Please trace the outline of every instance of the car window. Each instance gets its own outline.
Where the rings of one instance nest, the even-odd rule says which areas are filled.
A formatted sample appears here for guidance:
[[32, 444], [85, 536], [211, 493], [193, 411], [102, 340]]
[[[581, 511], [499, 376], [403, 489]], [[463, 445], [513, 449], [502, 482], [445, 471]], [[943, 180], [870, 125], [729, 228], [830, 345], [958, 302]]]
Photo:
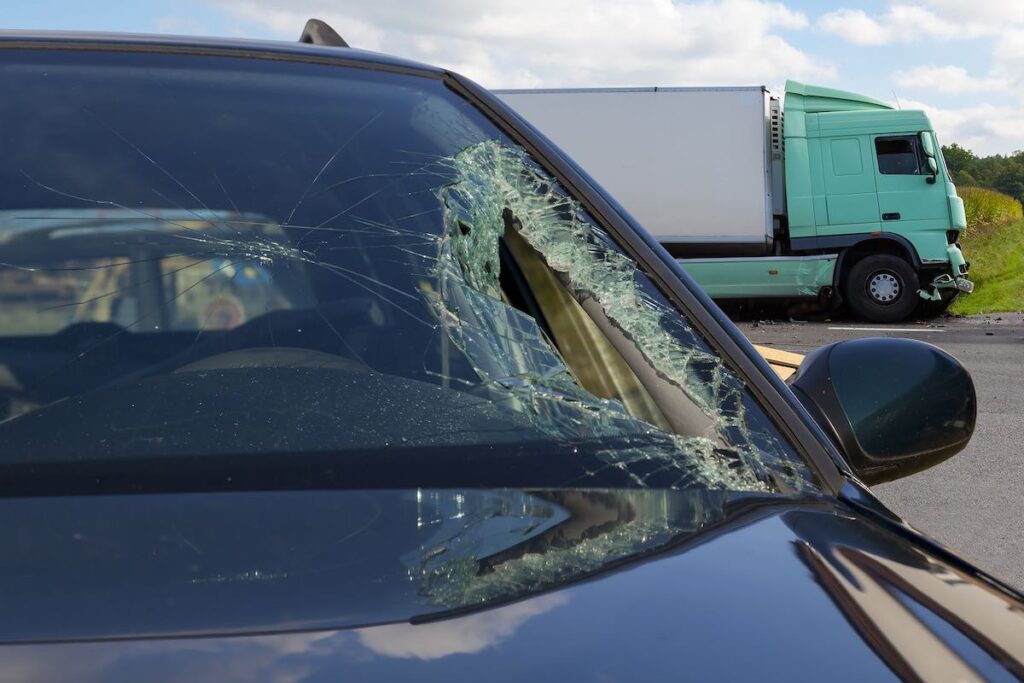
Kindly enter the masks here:
[[527, 474], [537, 484], [617, 485], [778, 492], [813, 490], [813, 477], [733, 372], [587, 212], [535, 159], [436, 78], [319, 64], [174, 55], [89, 52], [6, 51], [1, 72], [0, 126], [10, 134], [0, 164], [0, 449], [7, 464], [60, 463], [204, 462], [327, 453], [383, 486], [421, 461], [441, 483], [475, 474], [501, 482], [510, 458], [540, 458]]
[[[222, 222], [234, 220], [234, 213], [154, 209], [152, 218], [130, 209], [99, 210], [66, 208], [36, 212], [16, 210], [0, 217], [0, 223], [8, 228], [5, 241], [9, 250], [17, 249], [24, 265], [0, 270], [0, 328], [5, 336], [53, 335], [70, 326], [86, 323], [112, 323], [121, 328], [142, 331], [224, 330], [237, 327], [250, 318], [269, 311], [308, 305], [312, 300], [304, 279], [275, 276], [275, 264], [224, 251], [218, 256], [199, 255], [182, 243], [199, 239], [216, 239], [223, 231]], [[250, 215], [234, 225], [253, 231], [253, 238], [285, 243], [287, 239], [280, 227]]]

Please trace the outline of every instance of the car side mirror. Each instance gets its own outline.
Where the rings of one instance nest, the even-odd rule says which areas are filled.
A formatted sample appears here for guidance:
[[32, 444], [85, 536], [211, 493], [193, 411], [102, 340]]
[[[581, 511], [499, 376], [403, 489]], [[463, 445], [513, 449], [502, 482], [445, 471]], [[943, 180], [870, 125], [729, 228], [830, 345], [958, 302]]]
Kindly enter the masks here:
[[915, 340], [894, 338], [861, 338], [827, 345], [807, 355], [790, 381], [791, 388], [842, 451], [854, 472], [867, 484], [876, 484], [906, 476], [938, 464], [962, 450], [971, 438], [976, 420], [976, 394], [970, 374], [955, 358], [935, 346]]

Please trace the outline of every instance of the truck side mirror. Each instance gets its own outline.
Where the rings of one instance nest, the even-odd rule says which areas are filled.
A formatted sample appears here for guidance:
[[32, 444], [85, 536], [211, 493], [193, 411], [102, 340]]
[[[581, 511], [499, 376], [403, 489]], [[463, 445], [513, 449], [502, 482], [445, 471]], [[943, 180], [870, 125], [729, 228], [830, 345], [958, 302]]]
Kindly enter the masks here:
[[920, 341], [895, 338], [865, 338], [839, 342], [820, 348], [807, 356], [790, 382], [791, 388], [845, 455], [848, 463], [857, 475], [869, 485], [900, 478], [938, 464], [963, 449], [973, 434], [976, 416], [976, 394], [971, 376], [955, 358], [938, 348]]
[[932, 137], [928, 131], [921, 131], [919, 135], [923, 151], [928, 158], [934, 159], [936, 155]]
[[921, 146], [926, 158], [928, 167], [931, 174], [927, 181], [930, 185], [936, 182], [938, 171], [935, 148], [931, 134], [927, 131], [920, 131], [919, 136]]

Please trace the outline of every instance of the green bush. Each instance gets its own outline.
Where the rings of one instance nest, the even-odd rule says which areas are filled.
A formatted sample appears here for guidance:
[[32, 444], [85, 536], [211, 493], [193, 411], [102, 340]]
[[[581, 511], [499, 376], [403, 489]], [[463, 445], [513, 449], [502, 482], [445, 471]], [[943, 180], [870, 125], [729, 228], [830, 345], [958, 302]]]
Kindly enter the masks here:
[[968, 231], [962, 242], [965, 256], [971, 265], [969, 278], [975, 282], [974, 294], [959, 296], [950, 309], [952, 313], [964, 315], [1017, 311], [1024, 311], [1024, 220], [983, 226]]
[[1024, 211], [1020, 202], [1014, 198], [996, 191], [977, 187], [958, 187], [957, 192], [964, 202], [968, 228], [1002, 225], [1024, 219]]

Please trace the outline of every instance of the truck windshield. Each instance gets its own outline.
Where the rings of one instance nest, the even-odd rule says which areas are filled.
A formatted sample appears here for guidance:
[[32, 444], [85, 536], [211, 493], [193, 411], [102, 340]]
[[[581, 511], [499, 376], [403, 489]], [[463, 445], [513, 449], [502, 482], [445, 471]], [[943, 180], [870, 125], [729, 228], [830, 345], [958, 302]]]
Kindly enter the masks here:
[[626, 486], [773, 493], [812, 492], [813, 478], [736, 376], [584, 209], [547, 171], [476, 110], [434, 78], [321, 64], [176, 55], [10, 50], [2, 54], [0, 124], [8, 133], [0, 169], [0, 455], [5, 494], [138, 490], [178, 486], [271, 486], [309, 476], [314, 463], [323, 482], [384, 487], [429, 482], [438, 485]]

